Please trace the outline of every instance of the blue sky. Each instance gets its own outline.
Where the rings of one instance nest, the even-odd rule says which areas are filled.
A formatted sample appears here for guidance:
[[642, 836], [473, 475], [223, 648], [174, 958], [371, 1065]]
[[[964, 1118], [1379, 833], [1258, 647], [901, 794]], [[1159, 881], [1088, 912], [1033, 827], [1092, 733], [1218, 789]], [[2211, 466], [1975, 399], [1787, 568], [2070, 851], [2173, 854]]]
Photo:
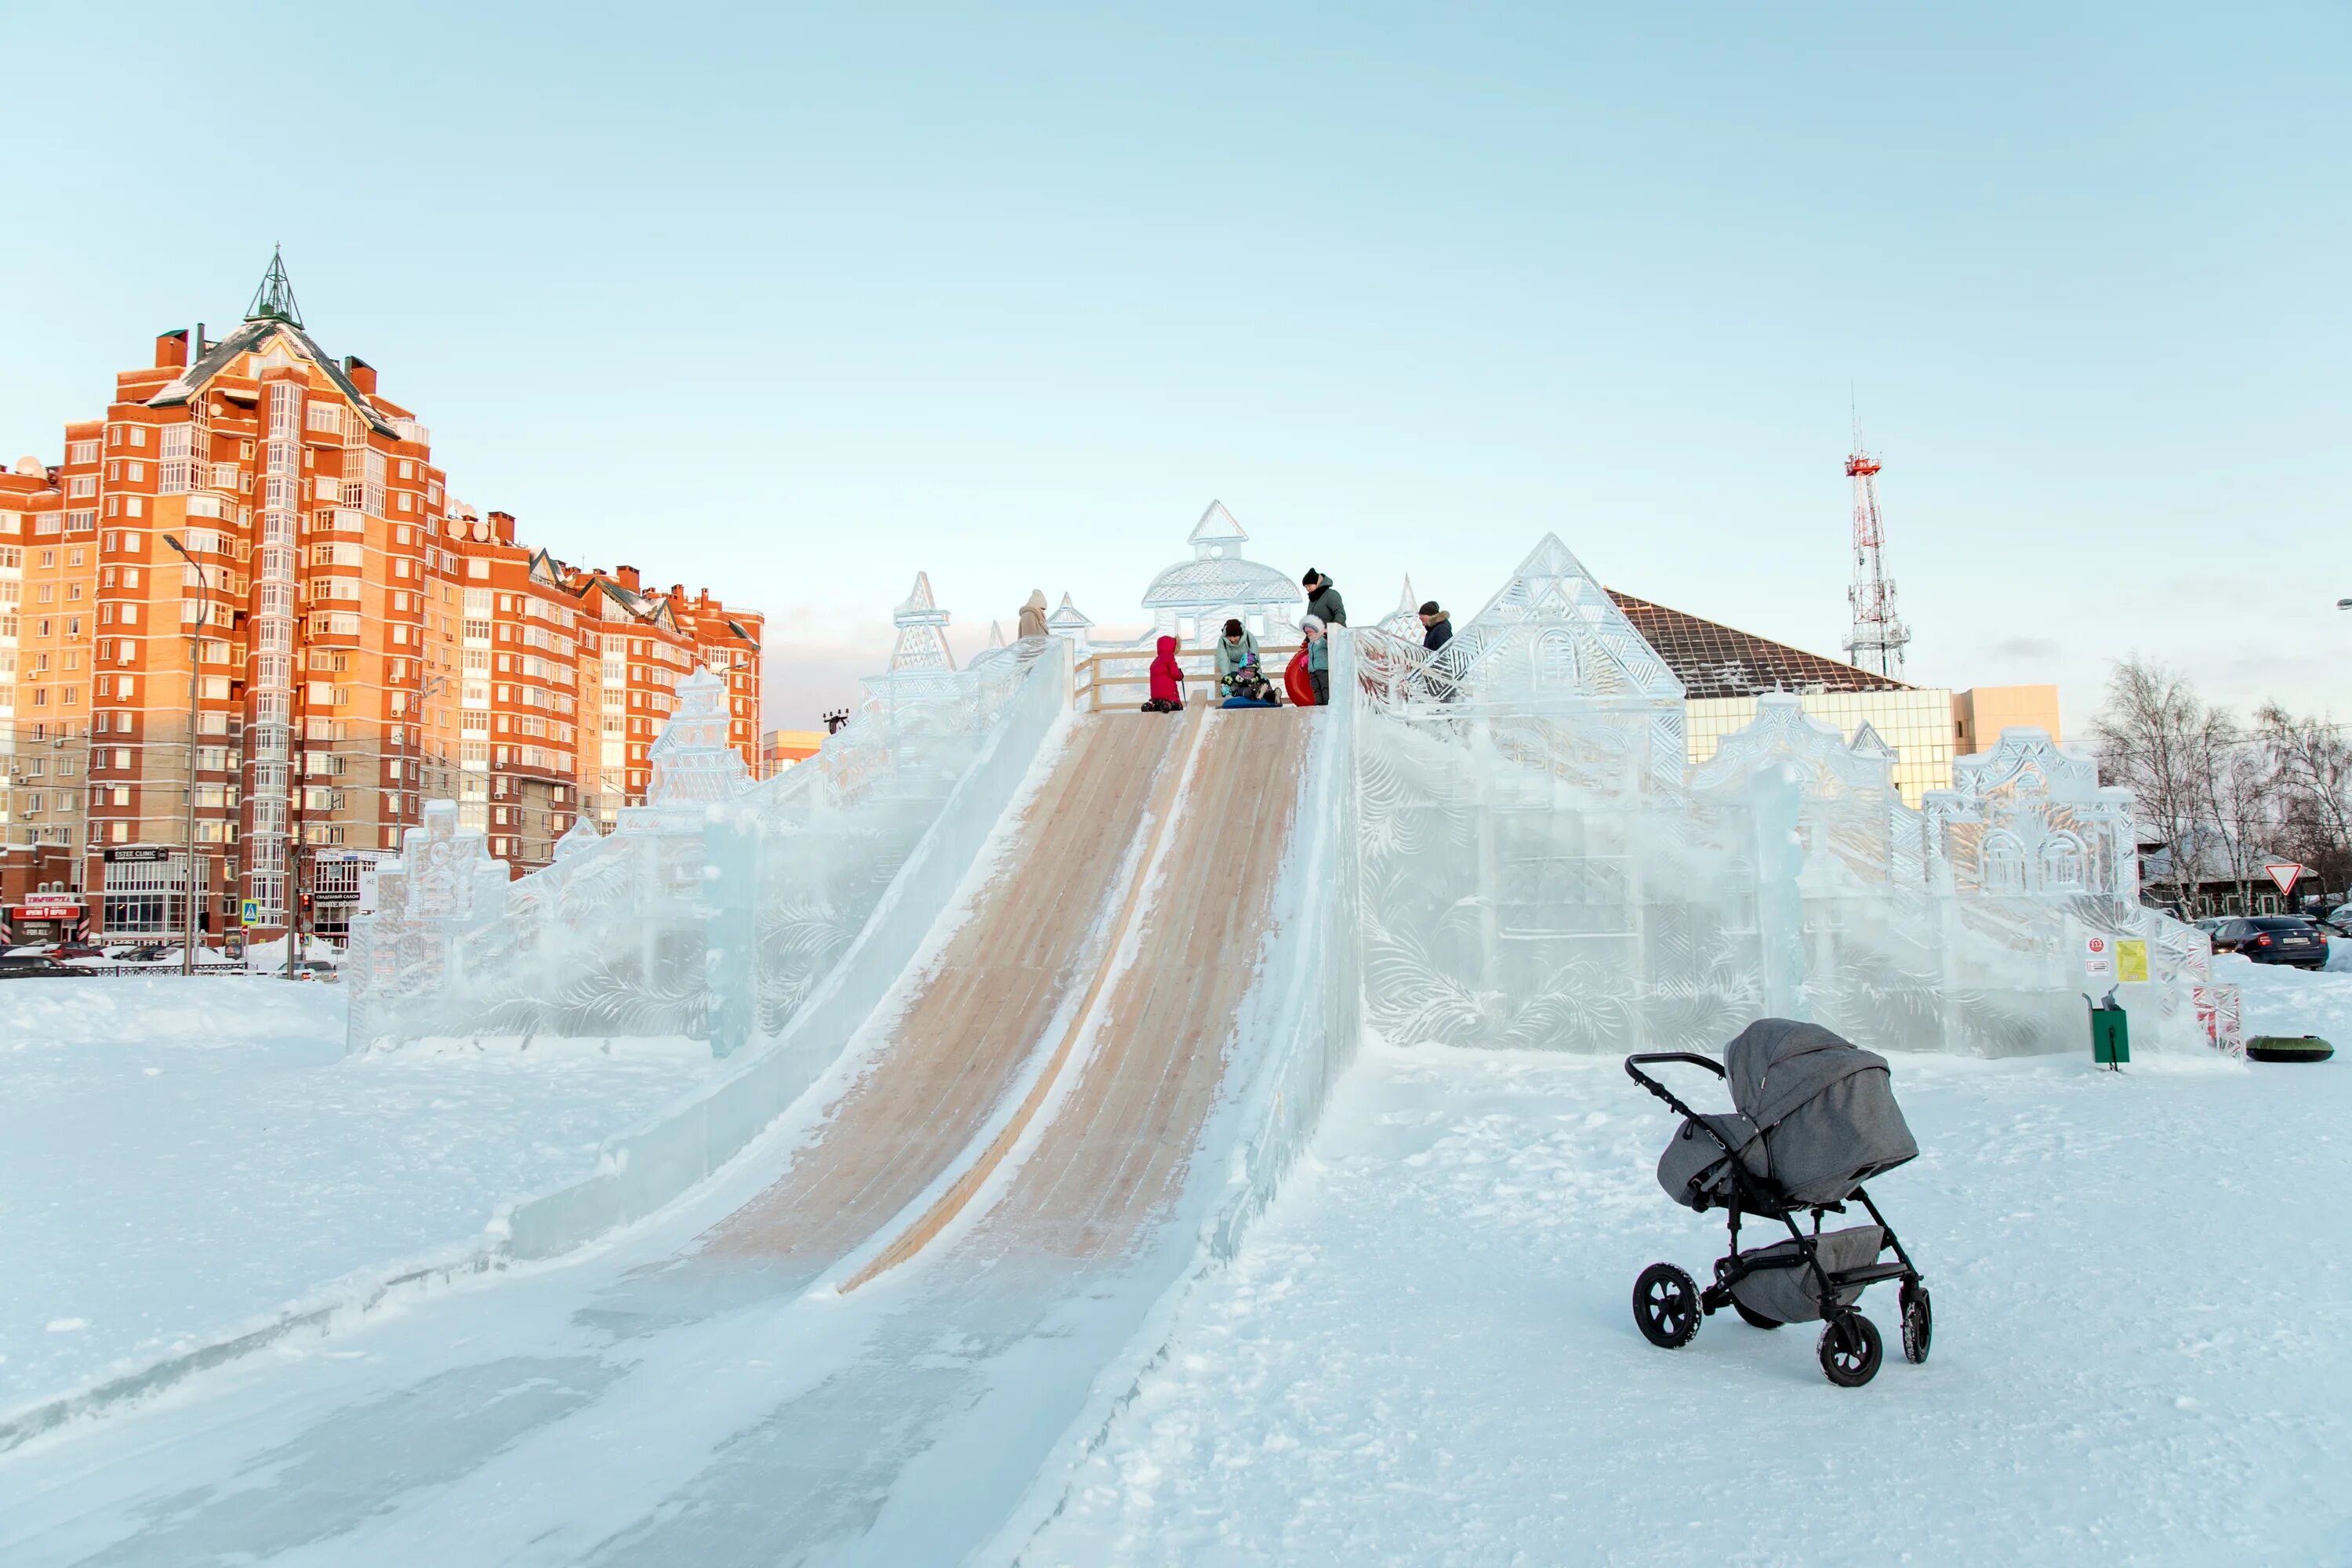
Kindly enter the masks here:
[[2216, 698], [2331, 708], [2352, 632], [2346, 536], [2352, 331], [2344, 305], [2352, 15], [2340, 6], [1381, 6], [508, 8], [13, 5], [0, 35], [16, 68], [1, 139], [15, 222], [0, 258], [0, 449], [46, 456], [166, 327], [235, 321], [280, 240], [310, 326], [331, 353], [359, 353], [429, 426], [457, 496], [517, 512], [527, 538], [589, 564], [622, 561], [770, 611], [770, 722], [803, 725], [885, 653], [887, 609], [926, 567], [967, 648], [1036, 585], [1118, 626], [1213, 496], [1236, 512], [1263, 560], [1331, 572], [1361, 619], [1393, 604], [1401, 577], [1468, 612], [1551, 530], [1611, 585], [1832, 655], [1846, 631], [1848, 388], [1886, 468], [1880, 483], [1916, 681], [1955, 686], [2056, 679], [2079, 727], [2112, 658], [2134, 648], [2179, 664]]

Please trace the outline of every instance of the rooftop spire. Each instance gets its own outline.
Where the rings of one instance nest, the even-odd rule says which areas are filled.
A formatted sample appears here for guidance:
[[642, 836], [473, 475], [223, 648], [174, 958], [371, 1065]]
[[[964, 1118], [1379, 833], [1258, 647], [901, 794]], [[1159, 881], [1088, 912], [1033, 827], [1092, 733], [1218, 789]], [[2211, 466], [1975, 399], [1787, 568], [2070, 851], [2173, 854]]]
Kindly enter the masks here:
[[247, 321], [271, 319], [282, 321], [299, 328], [303, 325], [292, 289], [282, 261], [282, 247], [274, 247], [272, 260], [247, 313]]

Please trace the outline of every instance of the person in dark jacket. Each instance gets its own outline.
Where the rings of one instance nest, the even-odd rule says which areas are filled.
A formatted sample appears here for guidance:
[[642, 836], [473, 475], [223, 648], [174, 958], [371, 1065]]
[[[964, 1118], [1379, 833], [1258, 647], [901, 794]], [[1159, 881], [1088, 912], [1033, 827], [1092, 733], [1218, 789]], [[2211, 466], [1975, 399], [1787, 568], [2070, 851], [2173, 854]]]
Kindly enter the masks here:
[[1158, 654], [1149, 668], [1150, 698], [1142, 706], [1145, 711], [1173, 712], [1182, 711], [1182, 670], [1177, 658], [1178, 639], [1172, 636], [1161, 636], [1157, 642]]
[[1435, 653], [1453, 638], [1449, 616], [1434, 600], [1423, 602], [1419, 610], [1418, 617], [1425, 629], [1423, 648], [1428, 652]]
[[1336, 587], [1328, 576], [1310, 569], [1301, 580], [1307, 595], [1307, 613], [1319, 621], [1325, 626], [1347, 625], [1344, 605]]

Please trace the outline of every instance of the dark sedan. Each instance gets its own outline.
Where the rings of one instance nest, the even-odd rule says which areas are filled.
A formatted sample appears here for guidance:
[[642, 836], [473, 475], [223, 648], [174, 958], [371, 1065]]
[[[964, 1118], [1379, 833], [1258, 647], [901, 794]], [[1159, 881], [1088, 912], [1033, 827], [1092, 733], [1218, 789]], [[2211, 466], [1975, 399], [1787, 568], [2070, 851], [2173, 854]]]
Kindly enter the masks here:
[[0, 979], [44, 977], [86, 977], [87, 972], [58, 962], [54, 959], [41, 954], [12, 954], [0, 957]]
[[2229, 919], [2212, 932], [2212, 946], [2215, 952], [2238, 952], [2259, 963], [2281, 963], [2318, 970], [2326, 965], [2328, 952], [2326, 936], [2310, 921], [2298, 917], [2265, 916]]

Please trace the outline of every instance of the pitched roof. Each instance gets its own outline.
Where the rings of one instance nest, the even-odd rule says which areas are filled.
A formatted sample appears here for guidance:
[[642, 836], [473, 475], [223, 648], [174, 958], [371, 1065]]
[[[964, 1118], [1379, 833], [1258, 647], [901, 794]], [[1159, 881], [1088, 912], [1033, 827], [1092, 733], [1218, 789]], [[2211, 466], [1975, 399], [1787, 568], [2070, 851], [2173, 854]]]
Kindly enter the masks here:
[[283, 335], [327, 375], [338, 390], [381, 434], [397, 437], [394, 426], [353, 384], [343, 367], [315, 342], [303, 328], [278, 318], [248, 319], [215, 345], [148, 402], [148, 406], [162, 407], [181, 405], [243, 353], [259, 351], [272, 335]]
[[1608, 595], [1643, 638], [1671, 668], [1691, 699], [1744, 697], [1773, 690], [1848, 692], [1913, 689], [1910, 685], [1611, 589]]

